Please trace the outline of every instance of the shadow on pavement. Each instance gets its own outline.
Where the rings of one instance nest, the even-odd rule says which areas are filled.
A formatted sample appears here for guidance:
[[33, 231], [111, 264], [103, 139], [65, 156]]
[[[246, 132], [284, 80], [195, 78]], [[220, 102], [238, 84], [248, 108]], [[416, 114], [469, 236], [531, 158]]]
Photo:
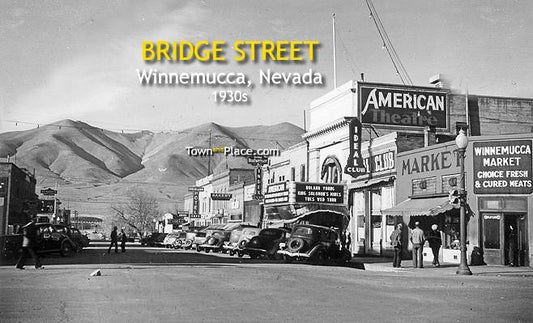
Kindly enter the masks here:
[[[231, 256], [218, 253], [214, 254], [210, 253], [192, 251], [188, 251], [154, 247], [150, 248], [137, 246], [128, 247], [125, 253], [119, 252], [115, 253], [113, 249], [109, 255], [107, 252], [107, 247], [103, 245], [88, 248], [69, 257], [63, 257], [58, 254], [48, 254], [40, 255], [41, 262], [44, 266], [51, 265], [85, 265], [89, 264], [100, 265], [139, 265], [162, 266], [196, 265], [229, 266], [233, 264], [283, 264], [282, 260], [252, 259], [247, 256], [240, 258], [236, 256]], [[364, 269], [354, 262], [343, 265], [333, 263], [318, 264], [324, 266], [340, 266], [357, 269]], [[6, 266], [14, 266], [19, 257], [11, 257], [9, 258], [2, 258], [1, 265]], [[30, 257], [26, 262], [26, 266], [33, 266], [33, 261]], [[293, 262], [290, 264], [317, 265], [304, 262]]]

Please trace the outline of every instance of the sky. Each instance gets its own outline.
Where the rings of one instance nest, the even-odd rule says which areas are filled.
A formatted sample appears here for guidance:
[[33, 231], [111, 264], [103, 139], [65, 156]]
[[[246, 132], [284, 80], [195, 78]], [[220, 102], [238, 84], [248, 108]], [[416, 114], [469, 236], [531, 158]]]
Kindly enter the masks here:
[[[337, 38], [337, 83], [341, 84], [365, 74], [365, 81], [372, 82], [401, 84], [377, 31], [364, 0], [297, 1], [253, 1], [245, 0], [215, 1], [0, 1], [0, 8], [0, 133], [23, 130], [64, 119], [80, 120], [101, 128], [119, 131], [149, 130], [156, 131], [179, 130], [210, 122], [230, 126], [269, 125], [288, 121], [303, 128], [303, 111], [309, 107], [310, 102], [331, 90], [333, 85], [332, 13], [336, 14]], [[511, 97], [533, 97], [533, 39], [530, 32], [533, 28], [533, 1], [524, 0], [490, 1], [444, 0], [372, 0], [397, 53], [415, 85], [427, 86], [429, 78], [438, 73], [446, 75], [456, 92]], [[303, 64], [257, 63], [204, 64], [197, 62], [191, 64], [145, 63], [142, 59], [142, 42], [146, 40], [180, 41], [223, 40], [230, 45], [237, 40], [319, 40], [321, 44], [316, 61]], [[238, 88], [249, 93], [252, 103], [243, 105], [216, 104], [211, 93], [224, 87], [147, 87], [139, 84], [136, 70], [152, 68], [168, 72], [244, 72], [256, 85], [254, 89]], [[325, 86], [260, 86], [259, 69], [269, 69], [278, 72], [306, 72], [310, 68], [324, 76]]]

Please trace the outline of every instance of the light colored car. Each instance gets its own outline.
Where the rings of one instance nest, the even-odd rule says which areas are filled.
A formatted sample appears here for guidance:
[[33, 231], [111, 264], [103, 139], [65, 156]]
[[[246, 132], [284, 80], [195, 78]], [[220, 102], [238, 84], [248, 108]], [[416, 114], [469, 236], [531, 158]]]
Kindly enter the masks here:
[[236, 250], [236, 252], [239, 257], [243, 257], [244, 253], [243, 250], [246, 245], [253, 237], [258, 235], [261, 230], [261, 228], [252, 227], [248, 227], [244, 229], [240, 236], [238, 243], [238, 250]]
[[179, 236], [179, 233], [173, 233], [166, 235], [163, 240], [162, 245], [163, 246], [166, 248], [174, 248], [174, 245]]
[[197, 249], [198, 251], [198, 246], [204, 244], [208, 235], [207, 236], [207, 232], [197, 232], [194, 238], [191, 248]]
[[[259, 228], [246, 226], [241, 226], [231, 231], [229, 242], [228, 240], [222, 248], [232, 256], [238, 253], [239, 249], [243, 248], [239, 246], [239, 242], [241, 241], [241, 237], [244, 231], [246, 231], [246, 237], [242, 241], [246, 241], [247, 238], [251, 235], [253, 236], [256, 231], [254, 229], [258, 229], [257, 231], [258, 233]], [[253, 230], [246, 230], [248, 229], [252, 229]]]

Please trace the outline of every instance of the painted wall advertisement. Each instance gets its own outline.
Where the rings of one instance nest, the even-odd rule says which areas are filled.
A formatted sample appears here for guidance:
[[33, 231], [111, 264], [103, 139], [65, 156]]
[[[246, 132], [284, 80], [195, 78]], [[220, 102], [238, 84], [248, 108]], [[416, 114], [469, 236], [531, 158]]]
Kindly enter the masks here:
[[478, 142], [473, 143], [474, 187], [474, 193], [479, 194], [531, 194], [533, 190], [532, 163], [532, 140], [511, 140], [509, 141], [500, 141]]

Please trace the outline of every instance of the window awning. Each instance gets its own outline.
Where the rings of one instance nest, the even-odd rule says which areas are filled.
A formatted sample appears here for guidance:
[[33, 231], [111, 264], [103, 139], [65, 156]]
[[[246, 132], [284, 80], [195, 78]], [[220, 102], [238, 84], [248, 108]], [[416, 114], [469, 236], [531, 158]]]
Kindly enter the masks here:
[[455, 207], [449, 202], [449, 198], [447, 197], [432, 197], [426, 198], [408, 199], [391, 208], [380, 211], [383, 215], [403, 216], [435, 216], [446, 212], [453, 209]]
[[350, 190], [355, 189], [360, 189], [370, 187], [375, 185], [387, 183], [392, 182], [394, 181], [396, 177], [394, 176], [388, 176], [386, 177], [368, 179], [364, 181], [352, 181], [352, 184], [349, 184], [348, 187]]

